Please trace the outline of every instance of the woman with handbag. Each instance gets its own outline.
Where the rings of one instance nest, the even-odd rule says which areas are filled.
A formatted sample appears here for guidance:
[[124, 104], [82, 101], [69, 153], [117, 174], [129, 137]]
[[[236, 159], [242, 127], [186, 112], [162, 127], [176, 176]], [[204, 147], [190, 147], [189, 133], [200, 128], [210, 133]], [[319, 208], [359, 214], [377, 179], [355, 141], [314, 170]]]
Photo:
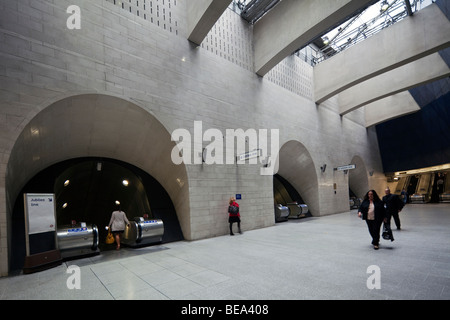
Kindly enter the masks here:
[[116, 210], [112, 212], [112, 215], [108, 226], [112, 232], [115, 238], [116, 242], [117, 245], [116, 250], [120, 250], [120, 242], [121, 236], [125, 230], [125, 225], [129, 226], [130, 225], [129, 221], [126, 216], [125, 212], [121, 211], [120, 205], [116, 205]]
[[232, 230], [232, 226], [235, 221], [238, 225], [238, 229], [239, 233], [243, 233], [241, 231], [240, 225], [241, 219], [240, 221], [239, 205], [234, 197], [231, 197], [229, 201], [228, 214], [229, 212], [229, 223], [230, 235], [233, 236], [234, 234]]
[[360, 206], [358, 213], [359, 217], [366, 221], [370, 234], [372, 238], [372, 244], [375, 250], [379, 250], [380, 230], [381, 226], [386, 217], [385, 209], [384, 204], [377, 194], [375, 190], [369, 190], [366, 194], [363, 201]]

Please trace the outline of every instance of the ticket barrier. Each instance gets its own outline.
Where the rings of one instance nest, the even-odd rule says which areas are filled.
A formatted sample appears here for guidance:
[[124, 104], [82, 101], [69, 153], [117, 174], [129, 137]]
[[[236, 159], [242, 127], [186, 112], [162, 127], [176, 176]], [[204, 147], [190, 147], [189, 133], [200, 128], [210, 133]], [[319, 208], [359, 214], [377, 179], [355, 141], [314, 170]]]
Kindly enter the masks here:
[[286, 221], [288, 220], [289, 212], [289, 208], [280, 204], [276, 204], [275, 207], [275, 221], [278, 222], [282, 221]]
[[82, 222], [78, 224], [62, 226], [57, 228], [57, 237], [58, 249], [60, 250], [62, 259], [65, 260], [72, 258], [99, 254], [98, 243], [99, 245], [99, 238], [98, 229], [95, 224], [87, 224]]
[[158, 243], [162, 243], [162, 237], [164, 233], [164, 225], [162, 219], [144, 219], [144, 217], [136, 217], [130, 220], [130, 225], [126, 227], [121, 243], [131, 247], [139, 247]]
[[306, 217], [309, 211], [308, 206], [305, 204], [300, 204], [296, 202], [291, 202], [293, 203], [287, 203], [287, 207], [289, 208], [290, 212], [290, 214], [288, 218], [292, 219], [296, 219]]

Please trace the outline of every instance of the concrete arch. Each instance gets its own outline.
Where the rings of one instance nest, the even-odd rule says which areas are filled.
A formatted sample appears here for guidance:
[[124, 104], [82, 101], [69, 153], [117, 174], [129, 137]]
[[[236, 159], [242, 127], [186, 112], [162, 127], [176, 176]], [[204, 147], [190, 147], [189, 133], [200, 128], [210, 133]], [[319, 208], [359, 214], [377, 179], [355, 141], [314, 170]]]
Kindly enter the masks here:
[[278, 174], [287, 180], [298, 191], [302, 198], [308, 206], [313, 216], [320, 215], [318, 179], [313, 160], [307, 148], [301, 143], [295, 140], [290, 140], [281, 146], [278, 157], [279, 165]]
[[369, 189], [369, 184], [368, 171], [365, 164], [363, 160], [360, 156], [354, 156], [351, 161], [351, 163], [356, 165], [356, 169], [349, 170], [348, 181], [349, 188], [355, 193], [358, 198], [363, 198], [366, 193]]
[[175, 165], [171, 160], [171, 151], [175, 143], [171, 141], [170, 133], [156, 117], [135, 103], [115, 96], [93, 93], [68, 96], [53, 102], [46, 107], [40, 107], [36, 115], [27, 122], [16, 140], [11, 152], [7, 166], [5, 184], [8, 207], [11, 208], [21, 189], [35, 174], [56, 163], [78, 157], [104, 157], [126, 162], [143, 170], [155, 178], [165, 188], [173, 203], [185, 238], [190, 240], [190, 219], [189, 190], [186, 167], [182, 165]]

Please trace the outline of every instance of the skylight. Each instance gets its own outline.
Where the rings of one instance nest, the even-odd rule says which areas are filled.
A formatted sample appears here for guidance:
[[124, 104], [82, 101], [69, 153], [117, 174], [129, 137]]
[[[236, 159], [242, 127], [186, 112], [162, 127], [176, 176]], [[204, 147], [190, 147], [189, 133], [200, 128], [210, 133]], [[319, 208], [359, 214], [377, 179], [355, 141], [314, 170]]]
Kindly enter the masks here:
[[[308, 47], [299, 48], [295, 53], [314, 65], [362, 41], [397, 22], [434, 2], [433, 0], [381, 0], [366, 8], [361, 12], [357, 13], [331, 30], [320, 36], [306, 46]], [[233, 0], [232, 9], [239, 13], [243, 19], [253, 24], [262, 17], [280, 2], [280, 0]], [[410, 4], [409, 8], [406, 3]]]
[[316, 64], [364, 40], [382, 30], [394, 24], [409, 15], [431, 4], [433, 0], [414, 0], [410, 1], [411, 5], [411, 11], [409, 12], [404, 0], [382, 0], [370, 6], [362, 12], [352, 17], [332, 30], [328, 32], [320, 38], [321, 42], [316, 40], [314, 44], [319, 47], [319, 55], [315, 60]]

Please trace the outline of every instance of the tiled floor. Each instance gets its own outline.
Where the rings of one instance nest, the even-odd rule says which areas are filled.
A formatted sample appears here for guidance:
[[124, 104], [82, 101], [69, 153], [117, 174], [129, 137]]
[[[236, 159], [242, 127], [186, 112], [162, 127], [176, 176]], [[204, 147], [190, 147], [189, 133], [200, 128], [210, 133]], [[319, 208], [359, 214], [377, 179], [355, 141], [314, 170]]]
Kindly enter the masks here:
[[[373, 250], [365, 222], [357, 218], [355, 210], [348, 213], [279, 223], [272, 227], [245, 232], [245, 214], [241, 223], [245, 233], [191, 242], [178, 242], [143, 248], [105, 252], [97, 256], [68, 262], [55, 268], [32, 274], [0, 278], [0, 299], [135, 299], [167, 300], [176, 299], [243, 300], [356, 299], [450, 299], [450, 204], [410, 204], [401, 213], [402, 231], [394, 230], [395, 242], [382, 240], [380, 250]], [[380, 285], [380, 289], [368, 289], [367, 283]], [[368, 272], [369, 266], [378, 266], [378, 272]], [[79, 267], [79, 272], [68, 273], [74, 265]], [[79, 284], [80, 288], [68, 289], [73, 284]], [[77, 273], [80, 281], [75, 281]]]

